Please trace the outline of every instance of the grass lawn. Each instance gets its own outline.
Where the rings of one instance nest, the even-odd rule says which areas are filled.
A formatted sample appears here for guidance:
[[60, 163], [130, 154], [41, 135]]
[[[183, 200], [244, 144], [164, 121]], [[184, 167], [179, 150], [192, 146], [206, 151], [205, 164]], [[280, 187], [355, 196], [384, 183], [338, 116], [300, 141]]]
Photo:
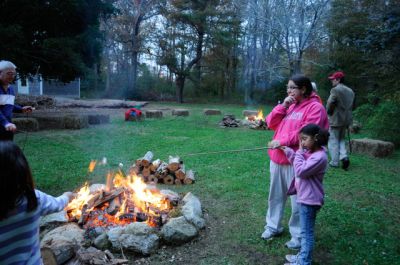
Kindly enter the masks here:
[[[125, 169], [150, 149], [158, 159], [167, 160], [169, 155], [179, 155], [183, 160], [187, 169], [194, 169], [198, 175], [196, 184], [184, 186], [161, 186], [183, 193], [190, 191], [200, 198], [207, 223], [207, 227], [196, 240], [181, 247], [162, 247], [159, 252], [149, 257], [132, 257], [132, 264], [284, 264], [284, 254], [294, 253], [284, 247], [284, 243], [291, 238], [286, 228], [291, 206], [288, 202], [285, 214], [285, 232], [281, 237], [268, 242], [261, 240], [260, 236], [264, 228], [269, 184], [269, 158], [265, 150], [245, 152], [187, 156], [192, 153], [262, 147], [271, 139], [273, 131], [261, 131], [244, 128], [221, 128], [217, 125], [223, 116], [203, 116], [203, 108], [218, 108], [225, 114], [234, 114], [240, 119], [244, 107], [235, 105], [206, 105], [184, 104], [177, 107], [190, 109], [190, 117], [178, 117], [165, 115], [163, 119], [147, 119], [141, 122], [124, 122], [122, 109], [117, 111], [110, 124], [94, 126], [80, 130], [43, 131], [17, 135], [15, 140], [23, 149], [30, 163], [38, 188], [53, 195], [58, 195], [67, 190], [75, 190], [87, 181], [105, 183], [105, 170], [114, 168], [122, 162]], [[329, 168], [325, 178], [326, 203], [317, 216], [314, 264], [399, 264], [400, 256], [400, 165], [400, 150], [389, 158], [379, 159], [353, 154], [349, 171]], [[107, 156], [109, 168], [99, 168], [87, 176], [87, 168], [91, 159], [100, 159]], [[166, 104], [150, 104], [147, 108], [171, 108]], [[270, 107], [264, 107], [264, 115], [270, 111]]]

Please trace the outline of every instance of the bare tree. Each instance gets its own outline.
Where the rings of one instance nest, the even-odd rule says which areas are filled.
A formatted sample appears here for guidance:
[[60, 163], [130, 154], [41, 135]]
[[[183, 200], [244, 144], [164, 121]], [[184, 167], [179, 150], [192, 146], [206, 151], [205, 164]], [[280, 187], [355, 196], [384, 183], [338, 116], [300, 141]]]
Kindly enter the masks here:
[[114, 5], [118, 11], [116, 15], [112, 19], [108, 20], [104, 26], [106, 30], [108, 45], [107, 56], [113, 56], [107, 60], [107, 62], [109, 73], [113, 65], [117, 65], [116, 68], [123, 69], [126, 74], [128, 94], [134, 94], [137, 89], [138, 66], [140, 53], [147, 52], [147, 50], [144, 46], [144, 41], [147, 37], [148, 31], [142, 30], [143, 23], [150, 19], [158, 14], [159, 10], [157, 7], [159, 1], [153, 0], [116, 0]]
[[325, 16], [329, 8], [330, 0], [285, 0], [283, 1], [271, 1], [271, 6], [272, 16], [270, 17], [273, 30], [273, 35], [286, 54], [289, 66], [290, 73], [292, 74], [301, 72], [303, 56], [305, 51], [315, 43], [320, 38], [327, 35], [323, 29]]

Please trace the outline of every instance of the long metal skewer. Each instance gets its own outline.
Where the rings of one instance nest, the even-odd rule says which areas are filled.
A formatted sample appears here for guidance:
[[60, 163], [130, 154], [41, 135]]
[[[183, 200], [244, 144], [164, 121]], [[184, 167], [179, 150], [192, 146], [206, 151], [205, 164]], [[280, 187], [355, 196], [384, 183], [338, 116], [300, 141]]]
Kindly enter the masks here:
[[188, 156], [203, 155], [212, 154], [229, 153], [239, 152], [250, 151], [254, 151], [268, 149], [275, 149], [277, 148], [267, 147], [259, 147], [255, 148], [241, 149], [231, 150], [215, 151], [211, 152], [207, 152], [193, 153], [184, 155], [183, 157]]

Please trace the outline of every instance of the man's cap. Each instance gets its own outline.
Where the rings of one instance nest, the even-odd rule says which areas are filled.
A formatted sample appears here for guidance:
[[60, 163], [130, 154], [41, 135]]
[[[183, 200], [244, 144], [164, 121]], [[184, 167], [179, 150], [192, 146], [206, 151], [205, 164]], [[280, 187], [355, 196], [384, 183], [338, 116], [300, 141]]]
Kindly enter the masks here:
[[345, 76], [343, 72], [339, 71], [337, 72], [336, 72], [329, 76], [328, 79], [332, 80], [335, 79], [340, 79], [344, 77]]

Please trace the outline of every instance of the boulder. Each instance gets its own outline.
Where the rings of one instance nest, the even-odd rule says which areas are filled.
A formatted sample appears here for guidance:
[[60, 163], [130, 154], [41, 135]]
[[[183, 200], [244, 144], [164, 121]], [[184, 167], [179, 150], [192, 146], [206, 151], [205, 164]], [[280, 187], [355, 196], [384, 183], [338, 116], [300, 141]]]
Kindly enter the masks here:
[[218, 109], [204, 109], [203, 111], [204, 115], [221, 115], [221, 111]]
[[157, 250], [159, 246], [159, 237], [155, 229], [150, 227], [144, 223], [137, 222], [129, 224], [125, 227], [118, 227], [110, 229], [107, 233], [108, 238], [114, 248], [118, 250], [122, 248], [129, 251], [143, 255], [149, 255]]
[[352, 152], [360, 154], [366, 154], [375, 157], [385, 157], [391, 155], [394, 151], [394, 144], [390, 142], [384, 141], [365, 138], [361, 139], [355, 139], [351, 140], [351, 144]]
[[189, 116], [189, 110], [185, 109], [175, 109], [173, 110], [172, 111], [172, 115], [177, 116]]
[[188, 242], [194, 238], [198, 235], [198, 231], [195, 226], [186, 220], [182, 215], [181, 217], [171, 219], [162, 227], [161, 232], [163, 238], [165, 242], [175, 245], [179, 245]]

